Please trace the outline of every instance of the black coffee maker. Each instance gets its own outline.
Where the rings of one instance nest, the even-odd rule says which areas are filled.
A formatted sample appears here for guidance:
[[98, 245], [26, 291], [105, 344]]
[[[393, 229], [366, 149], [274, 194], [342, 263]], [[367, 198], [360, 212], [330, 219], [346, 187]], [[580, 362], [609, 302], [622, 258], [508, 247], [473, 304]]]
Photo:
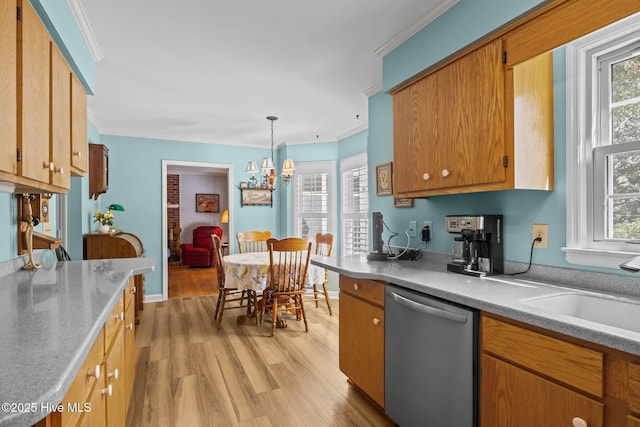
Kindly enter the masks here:
[[503, 274], [503, 215], [457, 215], [446, 217], [448, 232], [461, 235], [454, 238], [452, 252], [452, 261], [447, 264], [447, 270], [459, 273], [477, 276]]

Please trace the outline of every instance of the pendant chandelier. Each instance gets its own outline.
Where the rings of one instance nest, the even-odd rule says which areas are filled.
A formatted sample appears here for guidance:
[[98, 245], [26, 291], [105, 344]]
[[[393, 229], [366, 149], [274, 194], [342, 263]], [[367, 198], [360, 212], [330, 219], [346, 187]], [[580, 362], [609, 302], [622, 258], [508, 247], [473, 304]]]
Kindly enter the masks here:
[[[257, 188], [261, 188], [274, 189], [277, 178], [275, 171], [274, 152], [274, 121], [279, 119], [275, 116], [270, 116], [266, 117], [271, 123], [271, 157], [264, 157], [262, 160], [260, 169], [258, 169], [256, 162], [249, 161], [245, 172], [252, 174], [250, 181], [250, 186]], [[282, 171], [280, 174], [282, 184], [287, 186], [293, 177], [295, 169], [295, 165], [292, 159], [288, 158], [283, 161]], [[260, 172], [262, 179], [261, 184], [256, 183], [255, 173]]]

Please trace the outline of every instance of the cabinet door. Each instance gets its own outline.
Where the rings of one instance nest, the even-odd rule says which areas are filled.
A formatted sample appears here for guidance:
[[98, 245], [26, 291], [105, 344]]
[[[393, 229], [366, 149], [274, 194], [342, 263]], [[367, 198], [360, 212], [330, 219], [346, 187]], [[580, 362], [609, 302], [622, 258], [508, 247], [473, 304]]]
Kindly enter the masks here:
[[452, 187], [503, 182], [506, 176], [503, 158], [505, 154], [504, 110], [504, 68], [502, 62], [502, 40], [497, 40], [464, 56], [441, 70], [438, 79], [439, 109], [438, 113], [440, 134], [439, 139], [444, 143], [438, 146], [438, 174], [444, 178], [441, 187]]
[[603, 427], [603, 404], [588, 398], [576, 392], [488, 355], [484, 354], [481, 357], [481, 394], [480, 413], [481, 427], [505, 427], [509, 426], [528, 427], [560, 427], [571, 426], [573, 417], [579, 417], [586, 421], [589, 427]]
[[393, 156], [395, 164], [393, 178], [395, 192], [408, 193], [414, 191], [434, 188], [441, 179], [437, 173], [437, 154], [439, 149], [438, 118], [438, 89], [436, 72], [395, 94], [393, 98], [393, 108], [394, 124], [393, 135], [394, 151]]
[[118, 325], [118, 331], [115, 336], [112, 346], [106, 357], [106, 384], [112, 386], [112, 395], [107, 398], [107, 403], [106, 407], [107, 415], [107, 426], [112, 427], [120, 427], [125, 425], [126, 415], [126, 406], [128, 402], [125, 399], [126, 389], [125, 391], [124, 344], [124, 329], [122, 325]]
[[17, 126], [16, 118], [17, 112], [16, 98], [17, 96], [16, 73], [17, 61], [16, 38], [17, 24], [15, 3], [10, 1], [1, 1], [0, 6], [0, 98], [4, 102], [0, 102], [0, 148], [3, 153], [0, 157], [0, 171], [16, 174], [17, 168], [16, 148]]
[[357, 299], [341, 291], [339, 298], [340, 309], [339, 332], [339, 363], [341, 371], [351, 379], [354, 383], [380, 406], [384, 408], [384, 313], [382, 309]]
[[19, 107], [18, 120], [18, 144], [21, 151], [21, 159], [18, 166], [20, 176], [30, 178], [48, 184], [50, 180], [49, 126], [50, 62], [50, 38], [44, 26], [28, 1], [21, 0], [21, 18], [19, 22], [18, 41], [18, 70], [19, 86], [18, 103]]
[[71, 161], [71, 172], [82, 176], [87, 170], [88, 152], [87, 129], [87, 100], [86, 91], [76, 76], [72, 74], [70, 75], [71, 85]]
[[51, 184], [66, 188], [70, 188], [70, 158], [69, 154], [71, 147], [71, 135], [70, 131], [71, 123], [71, 106], [70, 69], [61, 53], [55, 44], [51, 42], [51, 141], [50, 149], [53, 166], [53, 172]]
[[[135, 344], [135, 304], [133, 296], [126, 306], [125, 315], [124, 337], [125, 371], [123, 372], [125, 384], [125, 402], [129, 402], [130, 396], [132, 391], [135, 378], [135, 371], [137, 360], [138, 350]], [[129, 291], [129, 288], [133, 288], [133, 284], [126, 290]]]

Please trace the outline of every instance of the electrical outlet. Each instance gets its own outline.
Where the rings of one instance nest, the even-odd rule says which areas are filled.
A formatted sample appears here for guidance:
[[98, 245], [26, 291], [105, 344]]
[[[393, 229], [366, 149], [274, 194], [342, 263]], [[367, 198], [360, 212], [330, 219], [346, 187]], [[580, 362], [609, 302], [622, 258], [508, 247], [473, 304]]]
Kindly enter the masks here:
[[423, 221], [423, 227], [429, 227], [430, 233], [430, 239], [434, 238], [433, 237], [434, 231], [433, 226], [433, 222], [431, 221]]
[[540, 248], [548, 248], [548, 224], [532, 224], [532, 239], [535, 239], [539, 237], [542, 239], [540, 242], [535, 242], [533, 247]]
[[409, 221], [409, 226], [408, 233], [409, 237], [417, 237], [417, 222], [415, 221]]

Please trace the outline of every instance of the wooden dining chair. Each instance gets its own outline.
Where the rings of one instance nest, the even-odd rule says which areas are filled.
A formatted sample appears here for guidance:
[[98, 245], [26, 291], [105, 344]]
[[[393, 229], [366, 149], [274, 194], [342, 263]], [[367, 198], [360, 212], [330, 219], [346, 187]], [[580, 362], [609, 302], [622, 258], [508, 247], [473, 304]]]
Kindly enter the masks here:
[[267, 241], [271, 236], [271, 231], [247, 231], [245, 232], [237, 232], [236, 235], [238, 247], [240, 253], [255, 252], [265, 252], [268, 250], [267, 245]]
[[[333, 234], [327, 233], [317, 233], [315, 241], [315, 255], [320, 256], [331, 256], [334, 237]], [[313, 299], [315, 302], [317, 308], [318, 306], [318, 301], [324, 299], [326, 302], [330, 316], [332, 312], [327, 288], [328, 276], [327, 270], [325, 268], [324, 275], [324, 280], [322, 283], [322, 292], [318, 288], [318, 284], [312, 284], [313, 295]], [[320, 293], [324, 295], [323, 297], [319, 297]], [[310, 285], [308, 289], [312, 289]]]
[[[246, 308], [242, 306], [242, 301], [247, 301], [247, 314], [250, 314], [251, 310], [257, 306], [257, 298], [255, 292], [229, 288], [225, 288], [225, 280], [224, 263], [222, 255], [221, 244], [220, 238], [216, 234], [212, 235], [214, 246], [216, 275], [218, 283], [218, 295], [214, 317], [214, 321], [217, 320], [217, 327], [220, 328], [225, 309]], [[230, 303], [236, 303], [237, 301], [241, 305], [227, 305]], [[256, 325], [257, 323], [257, 311], [256, 314]]]
[[292, 237], [280, 240], [271, 238], [267, 242], [270, 260], [270, 266], [268, 286], [264, 291], [260, 303], [260, 323], [263, 324], [264, 314], [269, 309], [272, 313], [272, 336], [274, 335], [279, 312], [286, 311], [295, 313], [297, 320], [303, 319], [305, 326], [305, 332], [308, 332], [308, 325], [304, 307], [305, 282], [311, 253], [312, 243], [305, 239]]

